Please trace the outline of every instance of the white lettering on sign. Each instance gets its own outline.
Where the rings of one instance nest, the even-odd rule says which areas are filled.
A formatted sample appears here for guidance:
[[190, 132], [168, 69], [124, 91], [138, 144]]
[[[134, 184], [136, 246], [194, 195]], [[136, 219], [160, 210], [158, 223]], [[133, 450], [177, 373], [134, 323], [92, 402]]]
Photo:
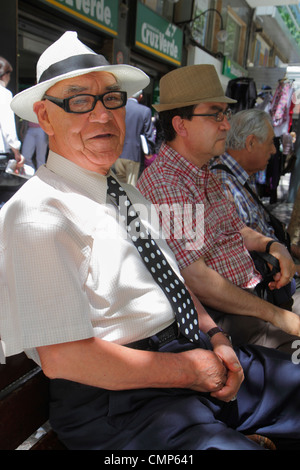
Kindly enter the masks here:
[[173, 58], [177, 59], [179, 51], [174, 39], [167, 39], [175, 33], [171, 34], [168, 28], [165, 34], [157, 30], [147, 23], [143, 23], [142, 28], [142, 40], [144, 44], [161, 52]]
[[104, 0], [60, 0], [61, 2], [66, 4], [66, 5], [76, 9], [79, 12], [81, 12], [86, 15], [96, 19], [106, 24], [106, 25], [110, 25], [112, 16], [111, 9], [107, 6], [104, 5]]

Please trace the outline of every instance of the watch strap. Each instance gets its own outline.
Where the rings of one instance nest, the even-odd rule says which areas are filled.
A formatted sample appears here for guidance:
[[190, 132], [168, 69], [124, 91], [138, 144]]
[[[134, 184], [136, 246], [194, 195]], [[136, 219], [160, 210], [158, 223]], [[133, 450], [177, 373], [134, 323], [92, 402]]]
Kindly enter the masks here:
[[268, 242], [265, 249], [265, 252], [269, 254], [270, 248], [272, 244], [276, 242], [276, 240], [272, 240]]
[[211, 328], [206, 334], [210, 337], [208, 338], [212, 338], [215, 334], [220, 333], [224, 333], [224, 331], [219, 327], [215, 327]]

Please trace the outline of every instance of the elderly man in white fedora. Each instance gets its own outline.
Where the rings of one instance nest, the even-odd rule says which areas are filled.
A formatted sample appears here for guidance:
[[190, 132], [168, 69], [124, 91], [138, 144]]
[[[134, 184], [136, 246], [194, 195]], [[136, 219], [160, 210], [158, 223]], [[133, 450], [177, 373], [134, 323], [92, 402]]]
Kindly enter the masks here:
[[[149, 450], [177, 451], [181, 449], [260, 449], [259, 445], [245, 434], [259, 433], [300, 440], [300, 400], [296, 398], [300, 388], [300, 370], [286, 354], [262, 348], [248, 347], [234, 351], [229, 340], [217, 327], [194, 296], [186, 288], [170, 249], [149, 224], [150, 205], [132, 185], [120, 185], [110, 168], [121, 152], [125, 133], [125, 97], [148, 85], [149, 78], [141, 71], [126, 65], [114, 66], [81, 43], [74, 32], [67, 32], [43, 53], [38, 64], [37, 85], [15, 96], [12, 107], [18, 115], [30, 121], [37, 120], [49, 137], [49, 155], [46, 163], [0, 211], [0, 282], [1, 296], [0, 319], [1, 343], [7, 356], [24, 351], [39, 364], [50, 379], [50, 422], [68, 449]], [[278, 363], [281, 377], [276, 378]], [[281, 391], [274, 398], [274, 389]]]
[[[261, 276], [256, 270], [249, 252], [254, 251], [262, 252], [268, 251], [279, 260], [281, 272], [277, 274], [270, 286], [273, 290], [289, 283], [295, 272], [295, 266], [286, 248], [275, 240], [248, 228], [238, 217], [235, 206], [225, 198], [220, 182], [209, 172], [208, 163], [212, 157], [220, 155], [224, 152], [227, 133], [230, 128], [230, 104], [236, 101], [225, 96], [214, 65], [193, 65], [174, 70], [163, 77], [160, 82], [160, 104], [154, 106], [159, 113], [160, 119], [164, 134], [164, 141], [155, 164], [144, 171], [137, 186], [144, 196], [150, 200], [160, 212], [161, 225], [170, 223], [162, 213], [164, 207], [186, 206], [190, 205], [204, 208], [203, 220], [204, 228], [192, 226], [192, 232], [197, 235], [197, 230], [203, 235], [203, 239], [198, 235], [198, 242], [191, 247], [187, 243], [186, 237], [179, 237], [166, 233], [166, 239], [175, 255], [182, 274], [188, 286], [208, 310], [220, 327], [230, 335], [234, 344], [239, 345], [247, 343], [258, 344], [287, 351], [292, 353], [294, 341], [299, 334], [299, 316], [253, 295], [253, 291], [260, 282]], [[194, 224], [198, 223], [195, 215]], [[178, 223], [174, 217], [173, 224]]]

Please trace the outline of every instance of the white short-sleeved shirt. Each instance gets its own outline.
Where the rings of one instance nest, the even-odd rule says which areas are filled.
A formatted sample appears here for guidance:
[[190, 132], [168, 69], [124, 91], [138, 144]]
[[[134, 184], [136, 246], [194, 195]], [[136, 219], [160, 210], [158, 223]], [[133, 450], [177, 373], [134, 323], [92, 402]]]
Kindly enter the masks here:
[[[126, 234], [124, 223], [119, 221], [116, 209], [112, 204], [107, 204], [107, 186], [106, 177], [83, 169], [51, 151], [46, 166], [41, 167], [37, 172], [6, 204], [0, 211], [0, 334], [6, 356], [24, 351], [38, 362], [38, 356], [35, 347], [84, 339], [95, 336], [108, 341], [124, 344], [150, 336], [171, 324], [174, 319], [172, 307], [161, 289], [154, 281], [133, 244]], [[164, 240], [158, 240], [156, 216], [150, 205], [133, 186], [126, 185], [126, 190], [145, 224], [152, 224], [152, 234], [174, 270], [178, 272], [176, 261]]]
[[10, 106], [12, 95], [11, 91], [6, 88], [0, 84], [0, 153], [6, 153], [12, 148], [16, 149], [20, 149], [21, 143], [17, 136], [15, 121], [15, 116]]

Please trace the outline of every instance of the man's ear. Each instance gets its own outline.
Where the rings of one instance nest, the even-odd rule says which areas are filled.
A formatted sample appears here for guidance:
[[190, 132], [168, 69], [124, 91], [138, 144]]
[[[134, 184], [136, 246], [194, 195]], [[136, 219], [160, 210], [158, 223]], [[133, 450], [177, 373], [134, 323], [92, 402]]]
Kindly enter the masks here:
[[178, 135], [182, 136], [186, 136], [187, 131], [185, 125], [185, 120], [179, 116], [174, 116], [172, 120], [172, 124], [175, 131]]
[[33, 109], [37, 116], [39, 123], [40, 126], [44, 131], [46, 133], [50, 136], [54, 134], [53, 129], [49, 119], [48, 114], [45, 103], [45, 101], [39, 101], [35, 103], [34, 102]]
[[254, 134], [251, 134], [247, 136], [245, 143], [245, 147], [248, 152], [252, 152], [254, 150], [254, 146], [256, 141], [256, 138]]

